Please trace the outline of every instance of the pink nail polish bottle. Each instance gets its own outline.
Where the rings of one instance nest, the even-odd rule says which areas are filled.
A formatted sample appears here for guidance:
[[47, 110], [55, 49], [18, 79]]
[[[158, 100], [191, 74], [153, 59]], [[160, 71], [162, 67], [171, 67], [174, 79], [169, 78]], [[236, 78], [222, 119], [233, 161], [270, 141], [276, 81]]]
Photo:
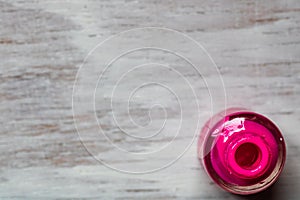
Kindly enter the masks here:
[[276, 181], [282, 171], [285, 161], [286, 153], [284, 140], [280, 131], [273, 122], [261, 115], [250, 111], [239, 109], [229, 109], [214, 116], [206, 123], [201, 132], [198, 145], [198, 154], [203, 163], [205, 169], [211, 178], [222, 188], [230, 192], [237, 194], [246, 195], [256, 193], [266, 189]]

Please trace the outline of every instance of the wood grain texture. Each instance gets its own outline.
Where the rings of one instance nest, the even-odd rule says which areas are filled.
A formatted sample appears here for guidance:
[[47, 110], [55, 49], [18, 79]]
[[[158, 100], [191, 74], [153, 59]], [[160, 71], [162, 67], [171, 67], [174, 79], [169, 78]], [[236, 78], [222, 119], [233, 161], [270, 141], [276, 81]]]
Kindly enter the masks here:
[[[300, 118], [299, 100], [300, 96], [300, 0], [248, 1], [225, 0], [203, 1], [190, 0], [180, 1], [98, 0], [64, 0], [60, 1], [44, 0], [13, 0], [0, 2], [0, 135], [0, 199], [243, 199], [298, 199], [300, 194], [300, 139], [298, 125]], [[134, 28], [142, 27], [163, 27], [173, 29], [186, 34], [202, 44], [210, 54], [216, 63], [224, 81], [228, 106], [246, 107], [270, 117], [281, 128], [287, 143], [287, 159], [286, 166], [278, 182], [270, 189], [262, 193], [248, 197], [232, 195], [221, 190], [208, 179], [197, 159], [197, 145], [195, 141], [180, 159], [169, 167], [154, 173], [140, 175], [121, 173], [106, 167], [94, 159], [86, 150], [81, 142], [74, 125], [72, 109], [72, 93], [77, 71], [88, 53], [97, 44], [114, 34]], [[109, 163], [122, 169], [135, 169], [140, 163], [150, 167], [154, 167], [177, 155], [176, 149], [192, 141], [192, 134], [180, 135], [173, 141], [177, 146], [172, 151], [158, 155], [151, 160], [147, 159], [132, 160], [120, 159], [111, 144], [105, 139], [96, 140], [95, 127], [83, 114], [80, 120], [89, 140], [88, 147], [102, 147], [96, 149]], [[118, 146], [139, 151], [154, 149], [164, 144], [169, 138], [136, 142], [125, 136], [106, 117], [110, 116], [109, 110], [100, 106], [96, 111], [98, 117], [102, 119], [101, 126]], [[160, 72], [154, 71], [148, 75], [146, 71], [133, 79], [138, 83], [145, 77], [157, 77], [171, 85], [175, 91], [185, 91], [183, 86], [176, 84], [177, 76], [167, 76]], [[159, 94], [174, 125], [177, 121], [178, 111], [173, 101], [168, 102], [169, 96], [159, 90], [148, 92]], [[124, 61], [124, 65], [135, 61], [148, 62], [147, 58], [159, 58], [159, 61], [170, 61], [170, 66], [178, 64], [176, 59], [165, 60], [158, 55], [145, 52]], [[148, 107], [143, 107], [143, 102], [133, 107], [134, 120], [141, 125], [147, 125]], [[200, 94], [205, 90], [189, 68], [179, 68], [182, 74], [192, 80]], [[206, 94], [201, 101], [200, 124], [204, 124], [210, 108], [204, 103], [210, 100]], [[115, 76], [108, 74], [105, 87], [109, 92], [114, 85]], [[151, 114], [155, 122], [161, 122], [163, 113], [159, 109]], [[189, 107], [185, 111], [189, 120], [195, 117], [193, 108]], [[128, 83], [121, 86], [125, 93], [130, 93], [133, 86]], [[207, 74], [210, 81], [218, 80], [218, 74]], [[217, 95], [221, 90], [213, 85], [210, 89]], [[120, 121], [126, 121], [128, 116], [120, 113]], [[180, 100], [185, 104], [189, 103], [188, 95]], [[118, 107], [124, 103], [120, 97], [117, 102]], [[96, 60], [88, 63], [95, 66], [99, 64]], [[111, 55], [114, 51], [107, 48], [107, 55]], [[110, 73], [120, 73], [113, 67]], [[127, 129], [134, 131], [134, 127]]]

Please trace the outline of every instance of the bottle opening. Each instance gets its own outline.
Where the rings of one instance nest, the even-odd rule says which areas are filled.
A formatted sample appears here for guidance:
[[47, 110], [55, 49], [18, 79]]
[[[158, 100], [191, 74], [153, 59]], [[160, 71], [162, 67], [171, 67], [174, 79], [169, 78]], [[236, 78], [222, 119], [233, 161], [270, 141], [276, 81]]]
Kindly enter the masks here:
[[252, 169], [256, 167], [259, 163], [261, 158], [261, 152], [258, 146], [252, 143], [243, 143], [245, 144], [241, 144], [237, 149], [235, 153], [235, 158], [236, 162], [241, 168], [246, 169]]

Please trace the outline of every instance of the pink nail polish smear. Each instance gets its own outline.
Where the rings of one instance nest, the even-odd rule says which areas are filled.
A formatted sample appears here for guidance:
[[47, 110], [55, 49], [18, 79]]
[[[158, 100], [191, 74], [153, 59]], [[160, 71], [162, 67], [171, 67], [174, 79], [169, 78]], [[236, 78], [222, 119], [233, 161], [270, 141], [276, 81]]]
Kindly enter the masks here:
[[239, 109], [229, 109], [216, 115], [207, 122], [203, 128], [200, 135], [198, 149], [199, 157], [203, 162], [204, 167], [211, 178], [220, 186], [224, 189], [232, 193], [245, 195], [259, 192], [266, 189], [276, 181], [282, 171], [285, 161], [286, 153], [284, 140], [280, 131], [273, 122], [261, 115], [253, 112]]

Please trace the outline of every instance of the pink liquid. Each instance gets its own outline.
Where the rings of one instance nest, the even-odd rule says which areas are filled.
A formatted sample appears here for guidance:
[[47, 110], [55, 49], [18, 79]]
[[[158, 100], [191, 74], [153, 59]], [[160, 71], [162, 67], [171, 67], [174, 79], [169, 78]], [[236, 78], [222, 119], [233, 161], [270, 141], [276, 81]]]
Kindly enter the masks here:
[[215, 182], [224, 189], [230, 192], [238, 194], [251, 194], [256, 193], [265, 189], [275, 182], [283, 168], [285, 160], [285, 145], [284, 140], [278, 128], [270, 120], [263, 116], [253, 112], [234, 109], [230, 109], [216, 115], [208, 121], [202, 130], [199, 141], [199, 156], [203, 161], [206, 171]]

